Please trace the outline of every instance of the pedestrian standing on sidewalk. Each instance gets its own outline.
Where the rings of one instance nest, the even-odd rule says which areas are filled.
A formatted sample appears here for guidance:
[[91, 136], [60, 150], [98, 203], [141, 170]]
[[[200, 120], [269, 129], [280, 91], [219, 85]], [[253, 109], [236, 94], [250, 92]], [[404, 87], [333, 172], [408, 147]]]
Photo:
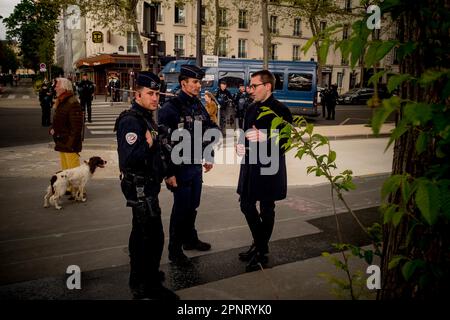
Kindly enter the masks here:
[[[259, 265], [265, 265], [268, 259], [266, 255], [269, 251], [268, 244], [273, 230], [275, 217], [275, 201], [286, 199], [287, 191], [287, 179], [286, 164], [283, 146], [285, 139], [280, 139], [279, 144], [275, 146], [279, 150], [277, 159], [275, 155], [271, 155], [271, 162], [278, 161], [278, 169], [275, 173], [270, 175], [263, 171], [267, 166], [267, 162], [260, 159], [262, 153], [256, 150], [255, 141], [257, 145], [257, 149], [266, 148], [270, 150], [270, 146], [277, 139], [269, 137], [272, 120], [276, 115], [267, 115], [258, 119], [259, 114], [263, 112], [262, 107], [267, 107], [290, 124], [293, 120], [291, 113], [287, 107], [272, 96], [275, 85], [275, 77], [269, 70], [262, 70], [252, 74], [250, 85], [252, 97], [254, 101], [248, 108], [245, 114], [243, 129], [246, 133], [245, 137], [241, 137], [236, 147], [237, 154], [244, 157], [241, 164], [237, 192], [240, 196], [240, 208], [246, 219], [253, 238], [253, 243], [248, 250], [239, 254], [239, 258], [244, 261], [249, 261], [245, 271], [253, 271], [259, 269]], [[255, 206], [259, 200], [259, 211]], [[251, 160], [256, 158], [256, 162]]]
[[153, 114], [158, 108], [160, 89], [160, 81], [156, 75], [147, 71], [143, 71], [138, 74], [136, 81], [135, 98], [130, 109], [123, 111], [116, 121], [115, 129], [117, 133], [119, 164], [121, 175], [121, 189], [127, 201], [127, 206], [132, 207], [132, 228], [129, 240], [130, 272], [129, 285], [135, 299], [177, 299], [177, 295], [162, 285], [164, 274], [159, 271], [164, 242], [164, 234], [158, 197], [165, 174], [170, 172], [170, 153], [161, 142], [157, 126], [153, 119]]
[[326, 118], [326, 105], [327, 95], [329, 94], [328, 85], [324, 85], [326, 86], [321, 90], [319, 94], [320, 96], [320, 101], [322, 108], [322, 114], [323, 118]]
[[212, 93], [208, 91], [206, 91], [204, 96], [205, 100], [205, 107], [212, 121], [218, 125], [219, 125], [217, 116], [218, 112], [218, 106], [215, 101], [214, 97]]
[[328, 114], [327, 120], [335, 120], [335, 109], [337, 101], [339, 95], [337, 91], [337, 85], [333, 84], [330, 89], [326, 97], [326, 101]]
[[55, 90], [56, 92], [55, 111], [52, 126], [50, 130], [50, 133], [53, 137], [55, 144], [55, 151], [58, 151], [60, 155], [61, 169], [63, 170], [80, 166], [80, 153], [82, 149], [82, 133], [83, 121], [81, 108], [78, 100], [74, 97], [73, 88], [71, 81], [65, 78], [58, 78], [56, 84]]
[[51, 117], [52, 99], [52, 95], [53, 95], [50, 83], [46, 78], [43, 82], [39, 91], [39, 98], [42, 114], [41, 120], [41, 124], [43, 127], [47, 127], [51, 125]]
[[78, 84], [78, 90], [80, 101], [80, 102], [84, 117], [84, 120], [86, 120], [86, 112], [87, 110], [88, 122], [91, 123], [92, 121], [92, 111], [91, 106], [93, 98], [94, 90], [94, 84], [89, 79], [88, 81], [88, 77], [87, 73], [83, 73], [82, 79]]

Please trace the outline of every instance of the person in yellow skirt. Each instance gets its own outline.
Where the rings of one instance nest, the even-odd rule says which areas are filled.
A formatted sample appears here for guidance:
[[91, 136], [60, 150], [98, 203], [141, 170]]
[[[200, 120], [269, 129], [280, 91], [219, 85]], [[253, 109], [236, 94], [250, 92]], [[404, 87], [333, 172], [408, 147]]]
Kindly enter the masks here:
[[74, 96], [73, 89], [71, 81], [65, 78], [58, 78], [55, 86], [56, 95], [55, 110], [51, 130], [50, 128], [50, 133], [53, 137], [55, 144], [55, 151], [59, 151], [62, 170], [68, 169], [80, 166], [80, 153], [82, 149], [82, 138], [83, 116], [80, 104]]

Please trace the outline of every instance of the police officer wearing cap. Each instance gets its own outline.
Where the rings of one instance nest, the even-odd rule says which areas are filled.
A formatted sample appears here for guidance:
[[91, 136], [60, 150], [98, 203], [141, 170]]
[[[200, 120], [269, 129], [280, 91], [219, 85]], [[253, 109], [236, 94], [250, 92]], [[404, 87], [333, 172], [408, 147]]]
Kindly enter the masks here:
[[159, 99], [160, 81], [156, 74], [144, 71], [139, 73], [137, 77], [135, 98], [130, 109], [123, 111], [116, 121], [115, 129], [117, 133], [119, 164], [121, 175], [121, 189], [127, 201], [127, 206], [132, 207], [132, 229], [129, 240], [130, 272], [129, 284], [134, 298], [139, 299], [143, 298], [172, 300], [178, 298], [175, 293], [163, 286], [164, 274], [159, 270], [164, 241], [164, 236], [158, 197], [162, 180], [170, 170], [168, 163], [170, 152], [163, 144], [156, 125], [151, 114], [158, 108]]
[[[199, 67], [192, 65], [183, 65], [180, 70], [179, 81], [181, 89], [179, 95], [166, 102], [158, 112], [158, 122], [174, 130], [179, 129], [190, 134], [191, 156], [183, 159], [181, 164], [175, 166], [173, 175], [166, 180], [167, 187], [173, 192], [174, 200], [170, 221], [169, 260], [178, 265], [184, 265], [189, 263], [189, 259], [182, 250], [194, 250], [205, 251], [210, 250], [211, 244], [199, 240], [195, 224], [197, 209], [200, 204], [202, 185], [202, 161], [206, 173], [212, 169], [213, 155], [207, 159], [202, 159], [203, 153], [199, 156], [195, 151], [200, 143], [202, 152], [209, 142], [196, 141], [197, 137], [203, 137], [203, 133], [208, 129], [218, 129], [216, 124], [211, 120], [209, 115], [199, 99], [199, 95], [201, 88], [201, 81], [205, 74]], [[203, 132], [193, 134], [195, 130], [199, 130], [199, 123]]]
[[88, 81], [88, 76], [85, 72], [82, 77], [82, 79], [78, 84], [78, 90], [80, 101], [81, 107], [83, 111], [84, 115], [85, 118], [86, 116], [86, 110], [87, 112], [88, 118], [88, 122], [92, 122], [92, 112], [91, 105], [95, 88], [94, 89], [94, 84], [89, 79]]

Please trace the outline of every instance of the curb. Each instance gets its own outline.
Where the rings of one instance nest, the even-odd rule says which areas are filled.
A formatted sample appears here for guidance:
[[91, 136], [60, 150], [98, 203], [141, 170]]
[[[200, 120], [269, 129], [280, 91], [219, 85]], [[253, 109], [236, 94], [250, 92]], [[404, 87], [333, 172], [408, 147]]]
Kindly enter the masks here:
[[[343, 140], [362, 139], [370, 139], [383, 138], [390, 137], [390, 133], [381, 133], [377, 135], [371, 134], [361, 134], [347, 135], [325, 136], [331, 141]], [[83, 143], [82, 147], [84, 151], [85, 150], [92, 150], [96, 149], [101, 150], [106, 150], [117, 151], [117, 143], [111, 144], [86, 143]], [[55, 145], [52, 141], [48, 145], [49, 149], [53, 149]]]

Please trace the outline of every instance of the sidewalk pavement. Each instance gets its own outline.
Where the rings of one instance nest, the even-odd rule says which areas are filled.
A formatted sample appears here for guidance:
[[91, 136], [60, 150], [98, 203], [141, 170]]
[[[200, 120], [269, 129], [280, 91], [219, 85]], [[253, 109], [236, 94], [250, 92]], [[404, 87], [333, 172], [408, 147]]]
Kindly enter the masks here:
[[[130, 227], [129, 215], [118, 187], [117, 155], [114, 138], [86, 139], [81, 156], [83, 160], [98, 154], [109, 162], [107, 167], [98, 171], [88, 186], [89, 198], [87, 203], [79, 204], [64, 201], [64, 210], [44, 209], [41, 202], [49, 177], [59, 169], [58, 157], [49, 144], [33, 145], [0, 149], [0, 185], [5, 192], [0, 195], [1, 218], [0, 237], [0, 299], [130, 299], [127, 287], [128, 267], [127, 244]], [[305, 158], [299, 162], [291, 151], [287, 156], [288, 178], [288, 198], [277, 204], [277, 219], [271, 243], [270, 268], [250, 273], [244, 273], [245, 264], [236, 259], [237, 253], [247, 247], [252, 239], [239, 208], [235, 191], [240, 164], [216, 164], [214, 169], [204, 176], [204, 189], [196, 226], [202, 239], [213, 244], [212, 252], [187, 252], [193, 259], [193, 268], [181, 271], [167, 261], [167, 236], [172, 196], [164, 187], [160, 195], [166, 241], [161, 263], [166, 275], [166, 285], [176, 290], [182, 299], [335, 299], [327, 282], [316, 275], [321, 272], [336, 274], [334, 266], [319, 255], [322, 251], [332, 251], [330, 244], [336, 241], [335, 220], [327, 182], [306, 173], [306, 167], [313, 163]], [[358, 189], [348, 194], [349, 201], [353, 209], [359, 210], [367, 225], [378, 220], [379, 190], [383, 181], [391, 170], [392, 148], [384, 152], [388, 139], [360, 139], [370, 136], [370, 129], [362, 125], [318, 127], [314, 130], [333, 139], [331, 146], [337, 153], [338, 172], [352, 168]], [[344, 226], [345, 236], [353, 243], [364, 245], [369, 244], [350, 217], [346, 215], [344, 207], [338, 203], [336, 209]], [[65, 268], [71, 264], [79, 265], [83, 273], [83, 290], [70, 291], [65, 288]], [[221, 153], [225, 156], [233, 150], [233, 146], [225, 146]], [[393, 127], [386, 124], [381, 131], [384, 137]], [[361, 260], [354, 263], [362, 268]]]

